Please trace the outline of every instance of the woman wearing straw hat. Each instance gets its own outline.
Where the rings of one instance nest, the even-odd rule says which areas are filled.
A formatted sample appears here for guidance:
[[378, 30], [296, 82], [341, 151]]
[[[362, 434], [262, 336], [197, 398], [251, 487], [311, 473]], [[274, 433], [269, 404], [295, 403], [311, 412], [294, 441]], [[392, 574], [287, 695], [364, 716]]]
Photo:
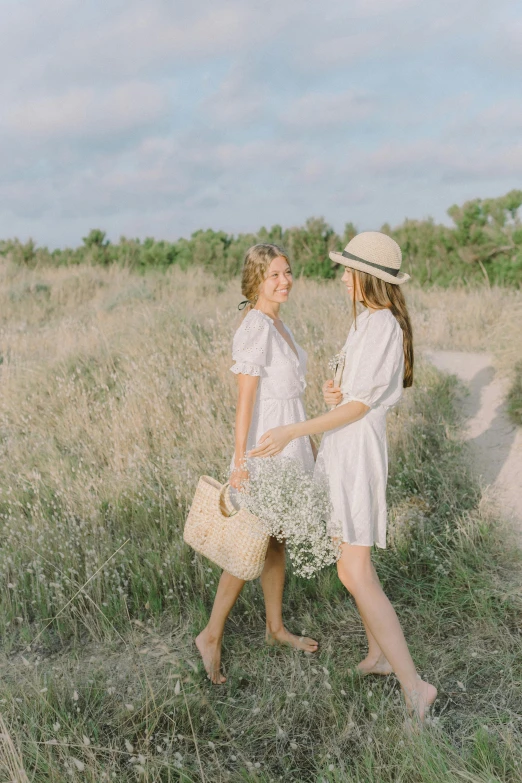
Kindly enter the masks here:
[[[399, 245], [384, 233], [364, 232], [354, 237], [342, 252], [330, 252], [330, 259], [346, 267], [342, 279], [353, 302], [354, 320], [344, 347], [345, 363], [339, 388], [333, 388], [333, 381], [327, 381], [323, 388], [325, 402], [335, 406], [330, 412], [310, 420], [269, 430], [249, 456], [276, 456], [293, 438], [324, 433], [315, 471], [327, 475], [335, 521], [341, 525], [343, 542], [338, 567], [339, 577], [356, 601], [368, 638], [368, 656], [358, 666], [363, 674], [387, 674], [393, 671], [399, 680], [410, 712], [422, 721], [437, 695], [436, 688], [418, 676], [395, 611], [383, 591], [371, 560], [371, 547], [375, 545], [382, 548], [386, 546], [386, 499], [387, 463], [386, 412], [400, 400], [403, 387], [411, 387], [413, 380], [413, 355], [411, 323], [400, 286], [410, 278], [400, 270], [402, 257]], [[356, 302], [365, 306], [362, 314], [356, 315]]]

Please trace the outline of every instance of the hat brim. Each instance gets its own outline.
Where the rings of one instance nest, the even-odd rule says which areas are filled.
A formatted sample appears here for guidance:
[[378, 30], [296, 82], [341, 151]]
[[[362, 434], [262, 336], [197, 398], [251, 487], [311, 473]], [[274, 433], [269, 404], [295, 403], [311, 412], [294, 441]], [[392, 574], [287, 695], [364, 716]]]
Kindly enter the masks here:
[[359, 261], [348, 259], [339, 252], [331, 251], [329, 254], [330, 259], [335, 263], [364, 272], [381, 279], [392, 284], [400, 285], [410, 280], [410, 275], [402, 272], [395, 276]]

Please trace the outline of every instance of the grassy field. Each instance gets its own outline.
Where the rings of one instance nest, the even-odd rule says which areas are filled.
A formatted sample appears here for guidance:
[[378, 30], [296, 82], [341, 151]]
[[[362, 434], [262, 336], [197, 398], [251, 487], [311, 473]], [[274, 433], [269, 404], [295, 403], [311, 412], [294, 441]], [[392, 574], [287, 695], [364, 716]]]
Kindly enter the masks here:
[[[0, 268], [2, 391], [0, 399], [0, 517], [3, 535], [0, 556], [0, 626], [4, 642], [0, 665], [0, 780], [27, 781], [296, 781], [426, 783], [519, 781], [522, 769], [522, 658], [520, 652], [520, 557], [503, 525], [484, 504], [469, 474], [454, 404], [455, 384], [418, 361], [416, 384], [391, 418], [390, 550], [377, 556], [378, 571], [399, 612], [421, 672], [440, 688], [434, 719], [422, 736], [407, 737], [396, 680], [360, 679], [352, 670], [363, 652], [364, 634], [355, 609], [331, 568], [309, 583], [289, 575], [284, 612], [291, 629], [318, 637], [321, 652], [313, 657], [263, 646], [263, 605], [259, 584], [248, 584], [229, 621], [224, 653], [229, 683], [213, 689], [201, 673], [191, 638], [207, 619], [219, 572], [182, 545], [181, 528], [200, 472], [222, 477], [231, 456], [235, 382], [230, 372], [230, 339], [237, 323], [238, 282], [222, 283], [198, 270], [137, 276], [122, 268], [81, 267], [28, 271], [6, 264]], [[476, 290], [409, 290], [418, 346], [492, 351], [500, 371], [509, 373], [521, 357], [511, 329], [522, 309], [521, 293], [487, 288]], [[310, 415], [323, 409], [319, 393], [329, 358], [343, 344], [350, 312], [338, 284], [299, 280], [285, 316], [310, 355], [307, 407]]]
[[508, 397], [508, 412], [515, 424], [522, 426], [522, 362], [519, 362], [514, 365], [513, 378]]

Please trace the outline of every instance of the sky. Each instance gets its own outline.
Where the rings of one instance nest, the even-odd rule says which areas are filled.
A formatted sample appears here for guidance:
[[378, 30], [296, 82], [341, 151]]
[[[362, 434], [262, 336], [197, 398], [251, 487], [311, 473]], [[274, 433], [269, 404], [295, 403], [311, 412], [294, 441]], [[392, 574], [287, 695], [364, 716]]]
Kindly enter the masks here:
[[522, 8], [518, 0], [337, 0], [189, 0], [0, 0], [0, 238], [30, 238], [48, 247], [76, 246], [91, 228], [102, 228], [114, 242], [121, 236], [175, 239], [205, 227], [237, 234], [272, 225], [301, 225], [309, 216], [322, 216], [340, 232], [349, 220], [361, 231], [429, 216], [448, 223], [446, 208], [471, 198], [499, 196], [522, 185]]

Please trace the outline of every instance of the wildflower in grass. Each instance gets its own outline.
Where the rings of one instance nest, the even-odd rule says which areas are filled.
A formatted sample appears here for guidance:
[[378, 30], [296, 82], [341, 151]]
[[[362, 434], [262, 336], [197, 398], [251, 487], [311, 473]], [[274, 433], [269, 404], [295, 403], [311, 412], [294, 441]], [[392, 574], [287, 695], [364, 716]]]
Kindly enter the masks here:
[[340, 551], [339, 545], [333, 542], [332, 536], [336, 536], [338, 531], [332, 528], [328, 487], [326, 481], [315, 478], [304, 469], [300, 461], [289, 458], [280, 458], [276, 460], [270, 458], [261, 460], [247, 460], [250, 478], [240, 496], [241, 504], [262, 520], [268, 533], [279, 540], [285, 540], [288, 553], [296, 574], [310, 579], [320, 569], [337, 561]]

